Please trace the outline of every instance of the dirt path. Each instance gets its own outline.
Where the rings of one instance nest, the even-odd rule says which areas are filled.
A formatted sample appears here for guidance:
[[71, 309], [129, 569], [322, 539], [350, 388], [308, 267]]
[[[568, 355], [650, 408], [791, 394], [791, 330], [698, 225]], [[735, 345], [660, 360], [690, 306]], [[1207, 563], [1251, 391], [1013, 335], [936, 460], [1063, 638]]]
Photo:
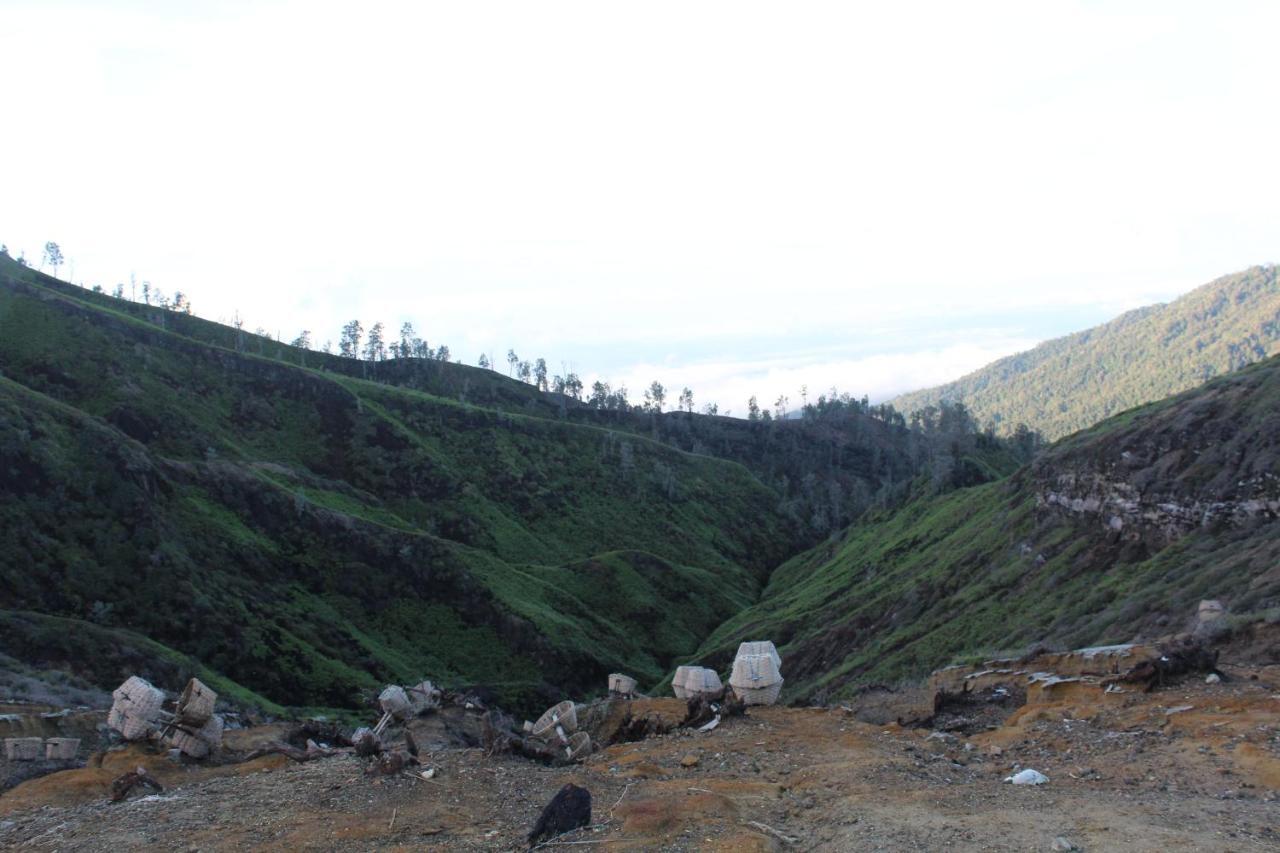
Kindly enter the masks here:
[[[103, 767], [71, 771], [26, 783], [0, 797], [0, 847], [72, 850], [131, 849], [518, 849], [541, 808], [566, 781], [582, 785], [593, 793], [595, 827], [564, 838], [582, 849], [667, 850], [1050, 850], [1059, 836], [1086, 850], [1280, 850], [1280, 697], [1263, 683], [1208, 685], [1195, 683], [1102, 707], [1078, 700], [1024, 707], [1001, 727], [968, 738], [859, 723], [841, 709], [757, 709], [706, 734], [686, 730], [607, 748], [579, 767], [548, 768], [510, 757], [486, 758], [479, 749], [451, 749], [422, 756], [437, 773], [430, 782], [408, 777], [370, 778], [360, 760], [348, 755], [300, 765], [275, 757], [217, 770], [169, 767], [162, 756], [141, 757], [166, 783], [166, 793], [113, 805], [104, 802], [108, 780], [140, 759], [138, 748], [108, 754]], [[1041, 787], [1016, 787], [1001, 780], [1021, 766], [1039, 769], [1052, 780]]]

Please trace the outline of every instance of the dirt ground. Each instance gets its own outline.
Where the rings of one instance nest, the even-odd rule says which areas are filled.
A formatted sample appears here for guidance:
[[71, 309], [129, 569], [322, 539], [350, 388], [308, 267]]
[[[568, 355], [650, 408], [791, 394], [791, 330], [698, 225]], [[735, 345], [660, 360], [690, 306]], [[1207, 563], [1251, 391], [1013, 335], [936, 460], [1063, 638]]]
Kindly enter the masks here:
[[[1199, 675], [1158, 691], [1105, 697], [1077, 688], [1019, 708], [1001, 725], [968, 736], [859, 722], [849, 709], [757, 708], [706, 733], [685, 729], [599, 750], [582, 765], [553, 768], [510, 756], [487, 757], [479, 748], [451, 748], [421, 753], [434, 778], [368, 776], [363, 761], [350, 753], [298, 765], [279, 755], [221, 767], [180, 766], [161, 753], [134, 746], [105, 753], [88, 766], [26, 782], [0, 796], [0, 847], [71, 850], [135, 849], [218, 850], [525, 849], [525, 836], [545, 804], [566, 781], [588, 788], [593, 798], [593, 824], [547, 846], [619, 850], [1047, 850], [1076, 848], [1086, 850], [1280, 850], [1280, 668], [1266, 667], [1209, 685]], [[165, 785], [165, 792], [112, 805], [106, 801], [111, 779], [142, 763]], [[281, 736], [279, 728], [232, 732], [227, 748], [246, 749]], [[1001, 781], [1022, 767], [1038, 769], [1051, 780], [1040, 787], [1016, 786]]]

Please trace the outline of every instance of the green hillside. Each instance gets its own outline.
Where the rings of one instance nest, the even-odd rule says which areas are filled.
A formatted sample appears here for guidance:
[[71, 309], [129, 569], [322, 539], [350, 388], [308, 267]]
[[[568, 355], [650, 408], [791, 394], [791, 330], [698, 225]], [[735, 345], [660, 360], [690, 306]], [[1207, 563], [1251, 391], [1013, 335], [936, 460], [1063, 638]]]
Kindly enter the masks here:
[[1280, 359], [1272, 358], [1179, 396], [1124, 413], [1057, 444], [1006, 480], [920, 497], [897, 510], [876, 512], [846, 531], [843, 538], [796, 557], [774, 572], [760, 602], [722, 624], [695, 657], [712, 665], [726, 665], [740, 640], [769, 637], [779, 644], [788, 681], [784, 695], [794, 699], [839, 696], [867, 684], [917, 678], [964, 655], [1023, 649], [1038, 642], [1065, 647], [1130, 640], [1137, 634], [1157, 635], [1181, 629], [1201, 598], [1220, 598], [1236, 613], [1280, 609]]
[[1002, 359], [949, 384], [900, 396], [891, 403], [900, 411], [915, 412], [945, 400], [964, 403], [982, 424], [994, 423], [1001, 433], [1010, 433], [1022, 422], [1051, 440], [1089, 426], [1113, 414], [1193, 388], [1207, 380], [1280, 352], [1280, 282], [1275, 265], [1256, 267], [1215, 280], [1170, 303], [1135, 310], [1101, 326], [1044, 343], [1028, 351]]
[[[275, 703], [300, 706], [350, 706], [382, 682], [429, 676], [448, 684], [483, 683], [514, 703], [600, 688], [608, 671], [625, 668], [650, 683], [716, 625], [755, 599], [771, 568], [797, 548], [796, 528], [778, 509], [780, 497], [740, 464], [675, 448], [642, 434], [550, 417], [519, 383], [501, 380], [511, 405], [486, 407], [359, 377], [366, 365], [329, 371], [314, 354], [272, 352], [255, 340], [239, 347], [234, 329], [88, 294], [7, 263], [0, 294], [0, 629], [11, 643], [111, 682], [147, 656], [134, 635], [193, 660]], [[61, 617], [121, 634], [104, 647], [101, 631], [68, 631], [57, 645], [32, 640], [49, 628], [29, 613]], [[428, 368], [482, 374], [456, 364]]]

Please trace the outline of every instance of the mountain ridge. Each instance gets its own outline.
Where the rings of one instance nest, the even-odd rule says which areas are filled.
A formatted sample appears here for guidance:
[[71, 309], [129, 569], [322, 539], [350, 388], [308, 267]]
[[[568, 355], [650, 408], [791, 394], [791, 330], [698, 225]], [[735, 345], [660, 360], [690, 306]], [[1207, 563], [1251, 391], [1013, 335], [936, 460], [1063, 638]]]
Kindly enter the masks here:
[[897, 409], [909, 413], [937, 405], [942, 400], [964, 403], [981, 423], [993, 425], [1000, 433], [1009, 433], [1022, 423], [1054, 440], [1118, 412], [1184, 391], [1209, 379], [1280, 352], [1280, 283], [1274, 263], [1222, 276], [1174, 300], [1131, 310], [1104, 324], [1047, 341], [1027, 351], [1003, 358], [948, 384], [900, 395], [889, 402]]

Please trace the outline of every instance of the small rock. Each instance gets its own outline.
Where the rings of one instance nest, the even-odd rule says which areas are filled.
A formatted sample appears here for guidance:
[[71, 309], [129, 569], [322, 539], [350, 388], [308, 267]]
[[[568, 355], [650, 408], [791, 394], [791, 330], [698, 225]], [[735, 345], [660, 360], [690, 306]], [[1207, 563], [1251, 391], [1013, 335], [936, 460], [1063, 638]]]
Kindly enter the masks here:
[[682, 767], [689, 768], [696, 767], [699, 763], [699, 757], [693, 754], [687, 754], [681, 759], [680, 763]]
[[1076, 851], [1080, 849], [1072, 842], [1063, 836], [1058, 836], [1052, 841], [1051, 849], [1057, 853], [1069, 853], [1069, 851]]
[[1221, 677], [1216, 673], [1211, 673], [1205, 678], [1205, 683], [1210, 684], [1215, 684], [1221, 682]]

